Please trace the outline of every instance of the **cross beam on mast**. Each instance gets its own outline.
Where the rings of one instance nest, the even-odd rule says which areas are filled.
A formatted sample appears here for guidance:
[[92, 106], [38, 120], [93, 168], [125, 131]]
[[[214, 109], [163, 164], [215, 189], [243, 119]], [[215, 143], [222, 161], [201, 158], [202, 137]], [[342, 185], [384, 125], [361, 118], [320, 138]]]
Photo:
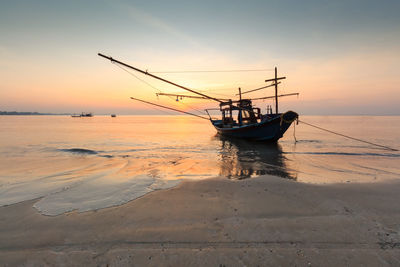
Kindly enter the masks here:
[[[278, 78], [274, 78], [265, 80], [265, 82], [267, 82], [279, 80], [286, 79], [286, 77], [276, 77]], [[277, 69], [276, 66], [275, 69]]]
[[146, 71], [144, 71], [135, 67], [131, 66], [127, 64], [112, 58], [113, 57], [106, 56], [100, 53], [98, 53], [98, 55], [104, 58], [108, 59], [112, 62], [114, 62], [144, 74], [154, 78], [170, 84], [180, 88], [196, 94], [215, 101], [222, 103], [224, 102], [218, 99], [201, 93], [188, 88], [183, 86], [167, 80], [152, 74]]

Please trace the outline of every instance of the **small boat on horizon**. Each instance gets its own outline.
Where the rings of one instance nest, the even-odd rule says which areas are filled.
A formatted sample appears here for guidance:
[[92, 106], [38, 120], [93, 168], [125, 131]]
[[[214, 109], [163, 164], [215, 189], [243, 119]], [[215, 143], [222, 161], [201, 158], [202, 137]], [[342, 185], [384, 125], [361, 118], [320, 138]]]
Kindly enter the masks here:
[[111, 117], [114, 117], [112, 118], [116, 117], [116, 114], [111, 114]]
[[93, 117], [93, 114], [91, 113], [86, 113], [82, 112], [81, 114], [72, 114], [71, 117]]

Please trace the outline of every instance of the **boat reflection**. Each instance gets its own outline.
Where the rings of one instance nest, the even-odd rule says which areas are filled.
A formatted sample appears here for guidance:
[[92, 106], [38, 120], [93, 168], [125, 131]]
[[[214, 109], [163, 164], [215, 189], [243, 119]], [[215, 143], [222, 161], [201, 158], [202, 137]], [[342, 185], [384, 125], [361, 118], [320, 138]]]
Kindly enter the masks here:
[[266, 143], [254, 142], [238, 139], [229, 138], [218, 135], [214, 137], [220, 144], [219, 154], [220, 156], [220, 175], [232, 179], [244, 179], [267, 174], [289, 179], [297, 180], [297, 171], [288, 169], [286, 162], [287, 160], [282, 151], [281, 145], [277, 143]]

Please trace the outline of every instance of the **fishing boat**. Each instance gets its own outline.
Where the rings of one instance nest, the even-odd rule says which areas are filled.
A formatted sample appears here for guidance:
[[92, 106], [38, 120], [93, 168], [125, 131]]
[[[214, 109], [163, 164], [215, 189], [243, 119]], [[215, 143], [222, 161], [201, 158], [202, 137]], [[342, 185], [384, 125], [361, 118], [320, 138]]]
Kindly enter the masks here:
[[93, 114], [91, 113], [83, 113], [83, 112], [80, 114], [74, 114], [70, 116], [72, 117], [93, 117]]
[[[209, 120], [220, 135], [230, 137], [249, 140], [276, 142], [281, 138], [293, 122], [298, 119], [298, 114], [293, 111], [289, 111], [282, 113], [278, 113], [278, 98], [286, 96], [299, 95], [299, 93], [282, 94], [278, 96], [278, 86], [285, 77], [278, 77], [277, 70], [275, 66], [275, 77], [264, 81], [267, 83], [272, 83], [265, 86], [244, 92], [239, 88], [238, 96], [237, 100], [217, 98], [188, 88], [155, 75], [132, 66], [108, 56], [98, 53], [98, 55], [120, 65], [162, 81], [195, 94], [194, 96], [190, 95], [159, 93], [156, 95], [173, 96], [178, 100], [184, 98], [196, 98], [212, 100], [219, 103], [219, 108], [205, 110], [209, 118], [203, 116], [169, 107], [132, 97], [131, 99], [152, 105]], [[275, 95], [255, 98], [243, 98], [243, 95], [273, 86], [275, 87]], [[267, 106], [267, 112], [262, 115], [261, 108], [253, 106], [253, 100], [274, 99], [275, 103], [275, 111], [274, 113], [271, 106]], [[221, 114], [221, 118], [215, 118], [213, 113], [215, 110]]]

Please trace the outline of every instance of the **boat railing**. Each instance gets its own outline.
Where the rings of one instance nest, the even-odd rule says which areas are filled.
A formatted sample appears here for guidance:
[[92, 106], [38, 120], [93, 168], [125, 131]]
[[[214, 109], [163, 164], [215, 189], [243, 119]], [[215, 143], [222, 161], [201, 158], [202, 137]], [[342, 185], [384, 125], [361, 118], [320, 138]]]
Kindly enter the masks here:
[[209, 109], [205, 109], [205, 111], [209, 117], [211, 121], [212, 120], [220, 120], [216, 118], [214, 118], [210, 115], [209, 111], [214, 111], [212, 110], [216, 111], [220, 111], [220, 109], [215, 108], [211, 108]]

